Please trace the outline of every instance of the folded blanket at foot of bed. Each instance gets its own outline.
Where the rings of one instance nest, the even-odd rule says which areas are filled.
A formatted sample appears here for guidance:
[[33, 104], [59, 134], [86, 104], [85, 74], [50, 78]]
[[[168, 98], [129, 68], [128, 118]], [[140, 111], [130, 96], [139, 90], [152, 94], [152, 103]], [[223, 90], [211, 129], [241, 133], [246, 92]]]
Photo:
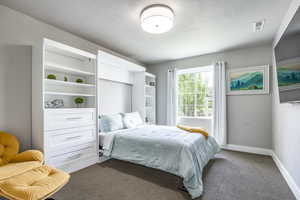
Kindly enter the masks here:
[[177, 128], [179, 128], [186, 131], [193, 133], [199, 133], [203, 135], [203, 137], [204, 135], [206, 139], [208, 139], [209, 133], [202, 128], [198, 127], [194, 127], [181, 125], [177, 125]]

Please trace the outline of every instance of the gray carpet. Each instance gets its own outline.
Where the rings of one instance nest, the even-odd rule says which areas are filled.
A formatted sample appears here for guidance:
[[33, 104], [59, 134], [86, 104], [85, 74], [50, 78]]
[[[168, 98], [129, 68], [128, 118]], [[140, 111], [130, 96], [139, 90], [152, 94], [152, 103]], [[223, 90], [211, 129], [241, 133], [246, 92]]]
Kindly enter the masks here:
[[[116, 160], [111, 160], [98, 165], [94, 165], [72, 174], [71, 181], [60, 191], [53, 196], [57, 200], [154, 200], [186, 200], [190, 199], [188, 194], [177, 189], [178, 184], [181, 180], [177, 177], [160, 171]], [[296, 200], [287, 184], [281, 175], [271, 157], [265, 156], [227, 151], [222, 151], [215, 159], [211, 161], [205, 169], [203, 180], [204, 182], [204, 191], [203, 196], [197, 200]]]

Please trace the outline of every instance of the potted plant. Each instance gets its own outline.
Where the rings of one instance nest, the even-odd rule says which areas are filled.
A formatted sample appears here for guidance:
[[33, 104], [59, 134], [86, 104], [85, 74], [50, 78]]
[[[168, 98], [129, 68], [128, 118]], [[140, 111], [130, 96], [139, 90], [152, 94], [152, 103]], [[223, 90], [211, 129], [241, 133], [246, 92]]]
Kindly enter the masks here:
[[76, 83], [83, 83], [83, 80], [79, 78], [77, 80], [76, 78]]
[[68, 77], [66, 76], [64, 76], [64, 81], [67, 82], [68, 81]]
[[77, 106], [77, 108], [80, 108], [83, 103], [84, 103], [84, 99], [82, 97], [78, 97], [74, 99], [74, 101]]
[[52, 74], [50, 74], [47, 76], [47, 80], [48, 79], [56, 80], [56, 75]]

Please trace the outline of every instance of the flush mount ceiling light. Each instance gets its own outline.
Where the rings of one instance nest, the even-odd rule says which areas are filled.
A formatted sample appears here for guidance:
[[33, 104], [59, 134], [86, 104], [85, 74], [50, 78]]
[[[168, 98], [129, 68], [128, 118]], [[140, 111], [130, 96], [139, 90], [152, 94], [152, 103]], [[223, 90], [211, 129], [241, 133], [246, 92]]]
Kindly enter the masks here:
[[173, 26], [174, 15], [173, 10], [169, 7], [165, 5], [152, 5], [147, 7], [142, 11], [140, 16], [142, 29], [147, 32], [154, 34], [159, 34], [164, 33], [170, 30]]

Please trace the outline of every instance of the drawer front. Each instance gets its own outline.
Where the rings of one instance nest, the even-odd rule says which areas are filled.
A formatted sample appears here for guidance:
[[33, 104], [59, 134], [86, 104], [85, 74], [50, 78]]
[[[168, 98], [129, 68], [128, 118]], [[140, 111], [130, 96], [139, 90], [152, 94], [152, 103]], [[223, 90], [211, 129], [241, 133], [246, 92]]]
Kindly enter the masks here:
[[87, 167], [91, 165], [96, 164], [98, 162], [98, 158], [94, 156], [90, 156], [92, 157], [86, 157], [79, 160], [72, 161], [64, 164], [55, 166], [55, 167], [68, 173], [71, 173]]
[[56, 150], [68, 148], [68, 147], [96, 141], [97, 137], [96, 136], [96, 128], [95, 126], [91, 126], [89, 127], [73, 128], [53, 131], [49, 131], [45, 132], [46, 136], [46, 142], [47, 148], [50, 152], [54, 153]]
[[49, 110], [45, 112], [45, 129], [46, 131], [53, 130], [57, 130], [67, 128], [73, 128], [85, 126], [94, 125], [96, 124], [96, 114], [95, 109], [88, 109], [86, 110], [65, 110], [67, 111], [61, 110], [56, 111], [54, 110]]
[[[55, 167], [58, 166], [64, 165], [68, 163], [73, 162], [79, 161], [86, 158], [91, 157], [95, 157], [97, 156], [96, 149], [96, 143], [88, 143], [88, 144], [77, 146], [77, 150], [76, 150], [66, 153], [59, 155], [53, 155], [48, 158], [45, 163]], [[70, 148], [71, 150], [73, 149], [71, 148]]]

